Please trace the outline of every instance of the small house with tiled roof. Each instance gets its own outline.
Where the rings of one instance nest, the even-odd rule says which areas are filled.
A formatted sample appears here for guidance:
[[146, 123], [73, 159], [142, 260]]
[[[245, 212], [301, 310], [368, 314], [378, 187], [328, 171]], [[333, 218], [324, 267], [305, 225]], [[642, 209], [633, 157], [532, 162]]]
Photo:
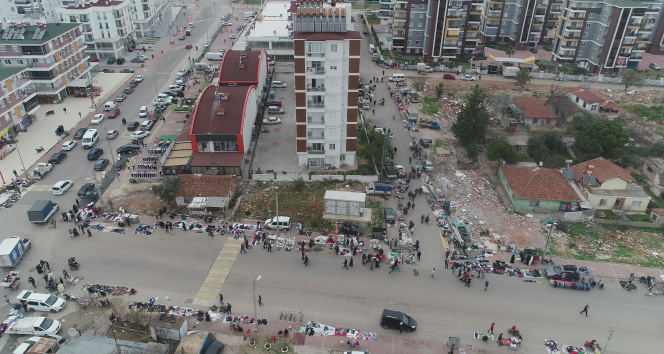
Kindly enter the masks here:
[[610, 210], [614, 209], [632, 212], [644, 212], [647, 208], [650, 201], [650, 197], [631, 175], [628, 171], [609, 161], [600, 157], [569, 167], [574, 173], [575, 180], [584, 196], [590, 203], [592, 208], [597, 209]]
[[518, 117], [521, 122], [532, 130], [548, 130], [556, 126], [559, 116], [550, 109], [544, 104], [534, 97], [521, 97], [513, 99], [513, 103], [518, 107], [521, 112], [521, 117]]
[[664, 227], [664, 209], [660, 208], [653, 208], [655, 209], [651, 209], [650, 221], [656, 224], [660, 227]]
[[563, 176], [559, 170], [554, 169], [526, 166], [504, 165], [499, 168], [498, 177], [513, 205], [515, 210], [530, 211], [540, 210], [553, 211], [565, 210], [562, 207], [571, 206], [579, 206], [583, 199]]
[[600, 115], [600, 116], [613, 117], [617, 116], [619, 111], [619, 104], [602, 93], [591, 89], [587, 89], [580, 86], [570, 90], [569, 97], [576, 106], [586, 111]]
[[225, 211], [234, 193], [236, 185], [236, 180], [233, 176], [223, 175], [183, 174], [178, 176], [180, 180], [179, 185], [176, 191], [176, 202], [179, 207], [187, 207], [191, 213], [198, 214], [205, 214], [215, 211]]
[[641, 157], [641, 159], [644, 163], [642, 167], [642, 171], [644, 175], [648, 178], [650, 186], [650, 191], [659, 196], [664, 192], [664, 158], [648, 156]]

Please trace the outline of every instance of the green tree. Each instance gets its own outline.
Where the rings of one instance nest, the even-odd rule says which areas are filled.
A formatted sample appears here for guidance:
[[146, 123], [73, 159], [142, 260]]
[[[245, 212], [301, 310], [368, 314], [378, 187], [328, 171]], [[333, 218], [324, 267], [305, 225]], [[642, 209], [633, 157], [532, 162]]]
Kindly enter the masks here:
[[176, 176], [172, 177], [165, 177], [162, 183], [155, 185], [151, 187], [151, 191], [161, 199], [168, 203], [171, 203], [175, 201], [176, 194], [175, 193], [180, 183], [180, 178]]
[[486, 154], [487, 158], [491, 161], [495, 161], [500, 159], [505, 161], [509, 163], [513, 163], [517, 161], [519, 156], [519, 153], [517, 149], [507, 141], [503, 139], [495, 140], [488, 144]]
[[[486, 106], [487, 102], [487, 94], [476, 84], [468, 99], [467, 104], [458, 115], [456, 122], [452, 126], [452, 132], [462, 145], [468, 149], [474, 144], [478, 145], [484, 141], [486, 135], [486, 131], [490, 121], [490, 116]], [[472, 150], [468, 153], [472, 155]]]
[[547, 148], [551, 153], [562, 154], [567, 153], [567, 147], [561, 136], [556, 132], [546, 132], [543, 137], [544, 143]]
[[622, 84], [625, 85], [625, 90], [628, 90], [629, 87], [635, 86], [639, 87], [643, 85], [646, 77], [634, 70], [624, 70], [620, 76], [622, 80]]
[[508, 55], [508, 58], [511, 58], [511, 55], [515, 54], [515, 48], [511, 46], [508, 46], [504, 48], [504, 52]]
[[575, 75], [588, 75], [589, 73], [588, 69], [580, 67], [577, 67], [570, 70], [570, 74]]
[[547, 161], [551, 156], [551, 152], [547, 147], [543, 136], [533, 136], [528, 139], [527, 144], [528, 153], [537, 163]]
[[643, 153], [644, 157], [645, 156], [664, 157], [664, 140], [659, 140]]
[[518, 85], [523, 87], [528, 85], [532, 79], [532, 78], [529, 72], [524, 68], [523, 68], [516, 74], [515, 79]]
[[574, 114], [572, 121], [568, 124], [568, 132], [573, 133], [581, 131], [592, 123], [598, 120], [598, 117], [594, 114], [584, 111]]
[[444, 94], [444, 84], [445, 83], [441, 82], [435, 87], [435, 92], [436, 96], [439, 100], [442, 99], [442, 98]]
[[621, 124], [617, 121], [595, 121], [582, 130], [576, 133], [575, 138], [574, 150], [578, 159], [584, 161], [601, 156], [610, 160], [616, 160], [621, 158], [628, 150], [625, 146], [629, 141], [630, 137], [629, 132], [623, 128]]

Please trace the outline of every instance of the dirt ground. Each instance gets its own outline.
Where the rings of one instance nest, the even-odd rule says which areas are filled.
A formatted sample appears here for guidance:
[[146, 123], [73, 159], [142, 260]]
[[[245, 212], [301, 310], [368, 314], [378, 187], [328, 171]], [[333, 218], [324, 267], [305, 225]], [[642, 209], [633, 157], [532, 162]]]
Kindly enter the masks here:
[[126, 181], [119, 188], [109, 191], [106, 197], [111, 204], [112, 202], [112, 209], [117, 211], [121, 207], [132, 213], [143, 215], [155, 215], [155, 211], [159, 209], [166, 204], [162, 201], [154, 194], [149, 190], [153, 183], [143, 183], [133, 184]]

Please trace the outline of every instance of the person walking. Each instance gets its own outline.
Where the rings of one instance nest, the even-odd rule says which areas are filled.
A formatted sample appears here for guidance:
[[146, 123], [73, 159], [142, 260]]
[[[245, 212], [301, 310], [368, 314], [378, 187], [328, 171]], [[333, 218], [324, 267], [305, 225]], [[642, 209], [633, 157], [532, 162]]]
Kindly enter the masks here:
[[[271, 252], [272, 250], [272, 245], [269, 241], [268, 243], [268, 252]], [[306, 259], [306, 256], [305, 257]]]
[[51, 222], [54, 228], [56, 228], [56, 220], [52, 220], [52, 222]]
[[495, 322], [492, 322], [492, 323], [488, 332], [492, 334], [492, 335], [494, 334], [494, 330]]
[[244, 253], [242, 252], [246, 253], [245, 246], [246, 245], [242, 244], [241, 245], [240, 253]]
[[64, 279], [66, 279], [70, 277], [67, 271], [63, 269], [63, 273]]
[[583, 310], [579, 313], [582, 314], [585, 312], [586, 317], [588, 317], [588, 313], [589, 305], [585, 305]]
[[10, 301], [8, 297], [6, 296], [8, 295], [4, 295], [5, 300], [7, 304], [10, 304]]
[[416, 253], [417, 257], [417, 260], [420, 261], [421, 257], [421, 251], [418, 250], [417, 255]]
[[353, 267], [353, 257], [350, 257], [349, 266], [352, 267]]
[[28, 279], [28, 282], [34, 287], [32, 288], [36, 288], [35, 280], [31, 275]]
[[88, 237], [91, 237], [92, 236], [91, 233], [90, 229], [88, 227], [86, 230]]
[[343, 266], [343, 268], [348, 269], [349, 269], [348, 266], [348, 260], [346, 259], [344, 259]]
[[433, 268], [430, 275], [431, 278], [434, 278], [435, 268]]
[[401, 334], [403, 330], [404, 324], [405, 323], [401, 322], [399, 324], [399, 333]]
[[510, 263], [513, 264], [514, 264], [515, 260], [515, 254], [512, 254], [511, 258], [510, 259]]
[[260, 296], [259, 294], [258, 298], [258, 302], [259, 306], [263, 306], [261, 294]]
[[223, 294], [219, 294], [219, 301], [221, 305], [224, 305], [223, 296]]
[[502, 343], [503, 333], [500, 333], [499, 338], [498, 336], [498, 341], [497, 341], [500, 347], [501, 345], [502, 347]]
[[66, 115], [67, 111], [66, 107], [63, 107], [63, 110]]
[[487, 291], [489, 285], [489, 281], [487, 281], [489, 280], [485, 281], [485, 287], [484, 291]]
[[13, 173], [14, 174], [16, 178], [18, 178], [18, 174], [16, 170], [14, 168]]

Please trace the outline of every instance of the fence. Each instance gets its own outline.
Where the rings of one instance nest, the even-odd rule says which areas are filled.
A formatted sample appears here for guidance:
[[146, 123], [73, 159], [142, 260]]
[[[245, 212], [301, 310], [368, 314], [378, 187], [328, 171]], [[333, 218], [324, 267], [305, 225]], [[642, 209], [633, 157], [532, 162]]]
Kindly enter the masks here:
[[370, 183], [379, 180], [379, 177], [374, 175], [358, 175], [336, 174], [317, 174], [299, 173], [295, 174], [289, 173], [284, 174], [276, 172], [270, 173], [265, 173], [261, 174], [253, 173], [251, 179], [257, 181], [275, 181], [279, 182], [284, 181], [294, 181], [300, 179], [304, 180], [306, 182], [310, 182], [330, 180], [343, 180], [341, 181], [356, 180], [365, 183]]
[[656, 228], [662, 228], [662, 226], [655, 223], [641, 222], [628, 221], [620, 220], [611, 220], [596, 218], [594, 218], [594, 222], [598, 224], [631, 227]]

